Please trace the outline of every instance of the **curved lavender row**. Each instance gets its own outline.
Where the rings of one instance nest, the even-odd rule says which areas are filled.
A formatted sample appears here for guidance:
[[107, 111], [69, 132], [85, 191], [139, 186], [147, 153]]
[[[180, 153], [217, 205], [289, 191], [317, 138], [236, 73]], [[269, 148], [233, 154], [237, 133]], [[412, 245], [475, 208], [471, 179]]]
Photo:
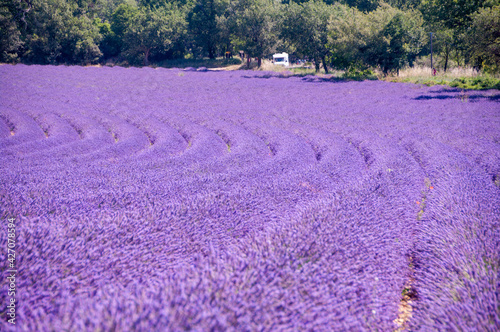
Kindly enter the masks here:
[[42, 128], [29, 116], [21, 112], [17, 112], [11, 109], [3, 106], [0, 110], [2, 118], [3, 118], [10, 123], [10, 134], [14, 137], [9, 137], [1, 139], [1, 148], [5, 148], [14, 145], [21, 144], [25, 144], [29, 142], [45, 139], [46, 137], [43, 132]]
[[11, 129], [9, 123], [9, 121], [1, 116], [0, 117], [0, 137], [2, 138], [6, 138], [12, 135]]
[[[12, 146], [4, 149], [4, 153], [9, 154], [13, 154], [23, 151], [23, 156], [29, 156], [30, 160], [35, 160], [37, 158], [33, 154], [39, 155], [41, 153], [49, 154], [52, 158], [57, 154], [57, 150], [65, 150], [69, 147], [63, 145], [71, 144], [79, 139], [77, 132], [66, 122], [55, 114], [51, 113], [39, 114], [33, 113], [28, 116], [34, 120], [44, 133], [44, 139], [37, 139], [25, 143]], [[16, 131], [14, 131], [12, 135], [16, 135]], [[23, 134], [20, 132], [19, 136]]]
[[[490, 91], [464, 102], [459, 91], [375, 82], [331, 83], [315, 78], [282, 78], [278, 75], [231, 72], [185, 72], [161, 69], [0, 66], [0, 108], [8, 110], [3, 121], [28, 114], [32, 116], [33, 131], [48, 129], [49, 136], [29, 143], [41, 146], [52, 140], [56, 145], [34, 152], [25, 144], [9, 144], [13, 154], [0, 160], [0, 215], [18, 218], [18, 330], [202, 330], [393, 330], [403, 326], [414, 330], [441, 329], [447, 326], [493, 330], [498, 327], [499, 260], [498, 251], [499, 190], [495, 182], [499, 173], [499, 104], [489, 100]], [[7, 292], [0, 288], [0, 303], [6, 303]], [[2, 232], [0, 246], [5, 247], [7, 239]], [[401, 294], [407, 290], [412, 294], [410, 301]], [[2, 318], [0, 329], [10, 328]], [[15, 135], [1, 139], [15, 142]], [[452, 212], [441, 209], [448, 204]]]
[[472, 330], [495, 330], [500, 324], [498, 312], [500, 245], [500, 197], [490, 178], [464, 156], [441, 144], [419, 137], [418, 141], [412, 138], [404, 139], [409, 150], [421, 164], [427, 175], [427, 188], [422, 193], [422, 219], [417, 228], [418, 232], [415, 260], [416, 286], [424, 306], [417, 308], [417, 316], [422, 325], [418, 326], [421, 330], [450, 328]]
[[256, 135], [240, 124], [236, 124], [231, 122], [210, 118], [202, 120], [200, 124], [218, 135], [223, 140], [226, 145], [228, 153], [223, 157], [227, 162], [234, 165], [231, 170], [237, 172], [246, 173], [249, 168], [262, 167], [262, 163], [264, 163], [270, 159], [272, 154], [266, 142], [260, 137]]
[[146, 135], [137, 128], [118, 117], [106, 114], [101, 111], [90, 110], [86, 110], [84, 114], [88, 117], [95, 119], [102, 127], [106, 128], [108, 132], [112, 137], [115, 144], [110, 145], [98, 155], [103, 155], [109, 157], [122, 157], [131, 154], [135, 154], [151, 145]]

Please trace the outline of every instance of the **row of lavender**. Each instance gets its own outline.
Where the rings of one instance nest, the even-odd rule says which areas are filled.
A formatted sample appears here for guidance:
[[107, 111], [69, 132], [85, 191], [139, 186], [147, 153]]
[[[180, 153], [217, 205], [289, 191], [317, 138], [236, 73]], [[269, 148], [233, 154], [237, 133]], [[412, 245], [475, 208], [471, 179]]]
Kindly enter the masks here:
[[[337, 330], [454, 329], [492, 331], [500, 328], [500, 111], [495, 92], [467, 92], [379, 82], [337, 82], [311, 77], [302, 78], [249, 72], [201, 72], [144, 68], [98, 68], [0, 65], [0, 214], [3, 221], [12, 216], [18, 220], [18, 330], [186, 330]], [[6, 321], [7, 289], [0, 288], [1, 330], [12, 328]], [[0, 234], [0, 247], [7, 248], [7, 230]], [[0, 253], [1, 265], [7, 261], [4, 248]]]

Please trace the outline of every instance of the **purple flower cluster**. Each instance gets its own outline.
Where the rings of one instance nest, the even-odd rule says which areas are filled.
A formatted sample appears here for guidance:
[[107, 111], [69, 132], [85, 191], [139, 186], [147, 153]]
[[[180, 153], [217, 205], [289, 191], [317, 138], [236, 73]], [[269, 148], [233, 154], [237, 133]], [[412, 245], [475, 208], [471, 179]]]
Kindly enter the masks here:
[[[437, 330], [496, 331], [500, 329], [500, 110], [498, 91], [475, 92], [383, 82], [337, 82], [326, 79], [253, 72], [206, 72], [171, 69], [0, 65], [0, 216], [3, 223], [9, 217], [17, 218], [17, 323], [14, 328], [6, 321], [7, 288], [0, 288], [0, 330], [4, 331], [131, 331], [282, 331], [352, 331]], [[0, 234], [0, 266], [6, 271], [7, 227]]]

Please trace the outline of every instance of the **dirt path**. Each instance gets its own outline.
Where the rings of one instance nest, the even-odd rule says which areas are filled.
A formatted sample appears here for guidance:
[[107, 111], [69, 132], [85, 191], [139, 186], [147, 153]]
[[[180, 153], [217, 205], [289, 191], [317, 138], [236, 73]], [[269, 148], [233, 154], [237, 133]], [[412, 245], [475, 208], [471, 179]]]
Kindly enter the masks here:
[[208, 68], [208, 70], [213, 71], [232, 71], [241, 69], [242, 65], [240, 64], [238, 65], [232, 65], [224, 67], [212, 68]]

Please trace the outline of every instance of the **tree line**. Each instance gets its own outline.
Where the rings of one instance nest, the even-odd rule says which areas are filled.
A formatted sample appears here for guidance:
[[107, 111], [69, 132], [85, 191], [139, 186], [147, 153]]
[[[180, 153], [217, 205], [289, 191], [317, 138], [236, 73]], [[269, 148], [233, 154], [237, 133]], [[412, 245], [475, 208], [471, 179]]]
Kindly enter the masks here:
[[451, 61], [460, 65], [470, 65], [488, 72], [500, 72], [500, 0], [343, 0], [296, 0], [48, 0], [0, 0], [0, 62], [46, 64], [93, 64], [115, 59], [138, 65], [178, 58], [214, 58], [229, 52], [245, 51], [251, 57], [262, 59], [277, 51], [285, 51], [298, 57], [310, 59], [318, 71], [322, 66], [327, 73], [329, 68], [360, 70], [376, 67], [387, 73], [412, 65], [418, 56], [430, 54], [429, 39], [432, 31], [434, 52], [443, 59], [445, 71]]

